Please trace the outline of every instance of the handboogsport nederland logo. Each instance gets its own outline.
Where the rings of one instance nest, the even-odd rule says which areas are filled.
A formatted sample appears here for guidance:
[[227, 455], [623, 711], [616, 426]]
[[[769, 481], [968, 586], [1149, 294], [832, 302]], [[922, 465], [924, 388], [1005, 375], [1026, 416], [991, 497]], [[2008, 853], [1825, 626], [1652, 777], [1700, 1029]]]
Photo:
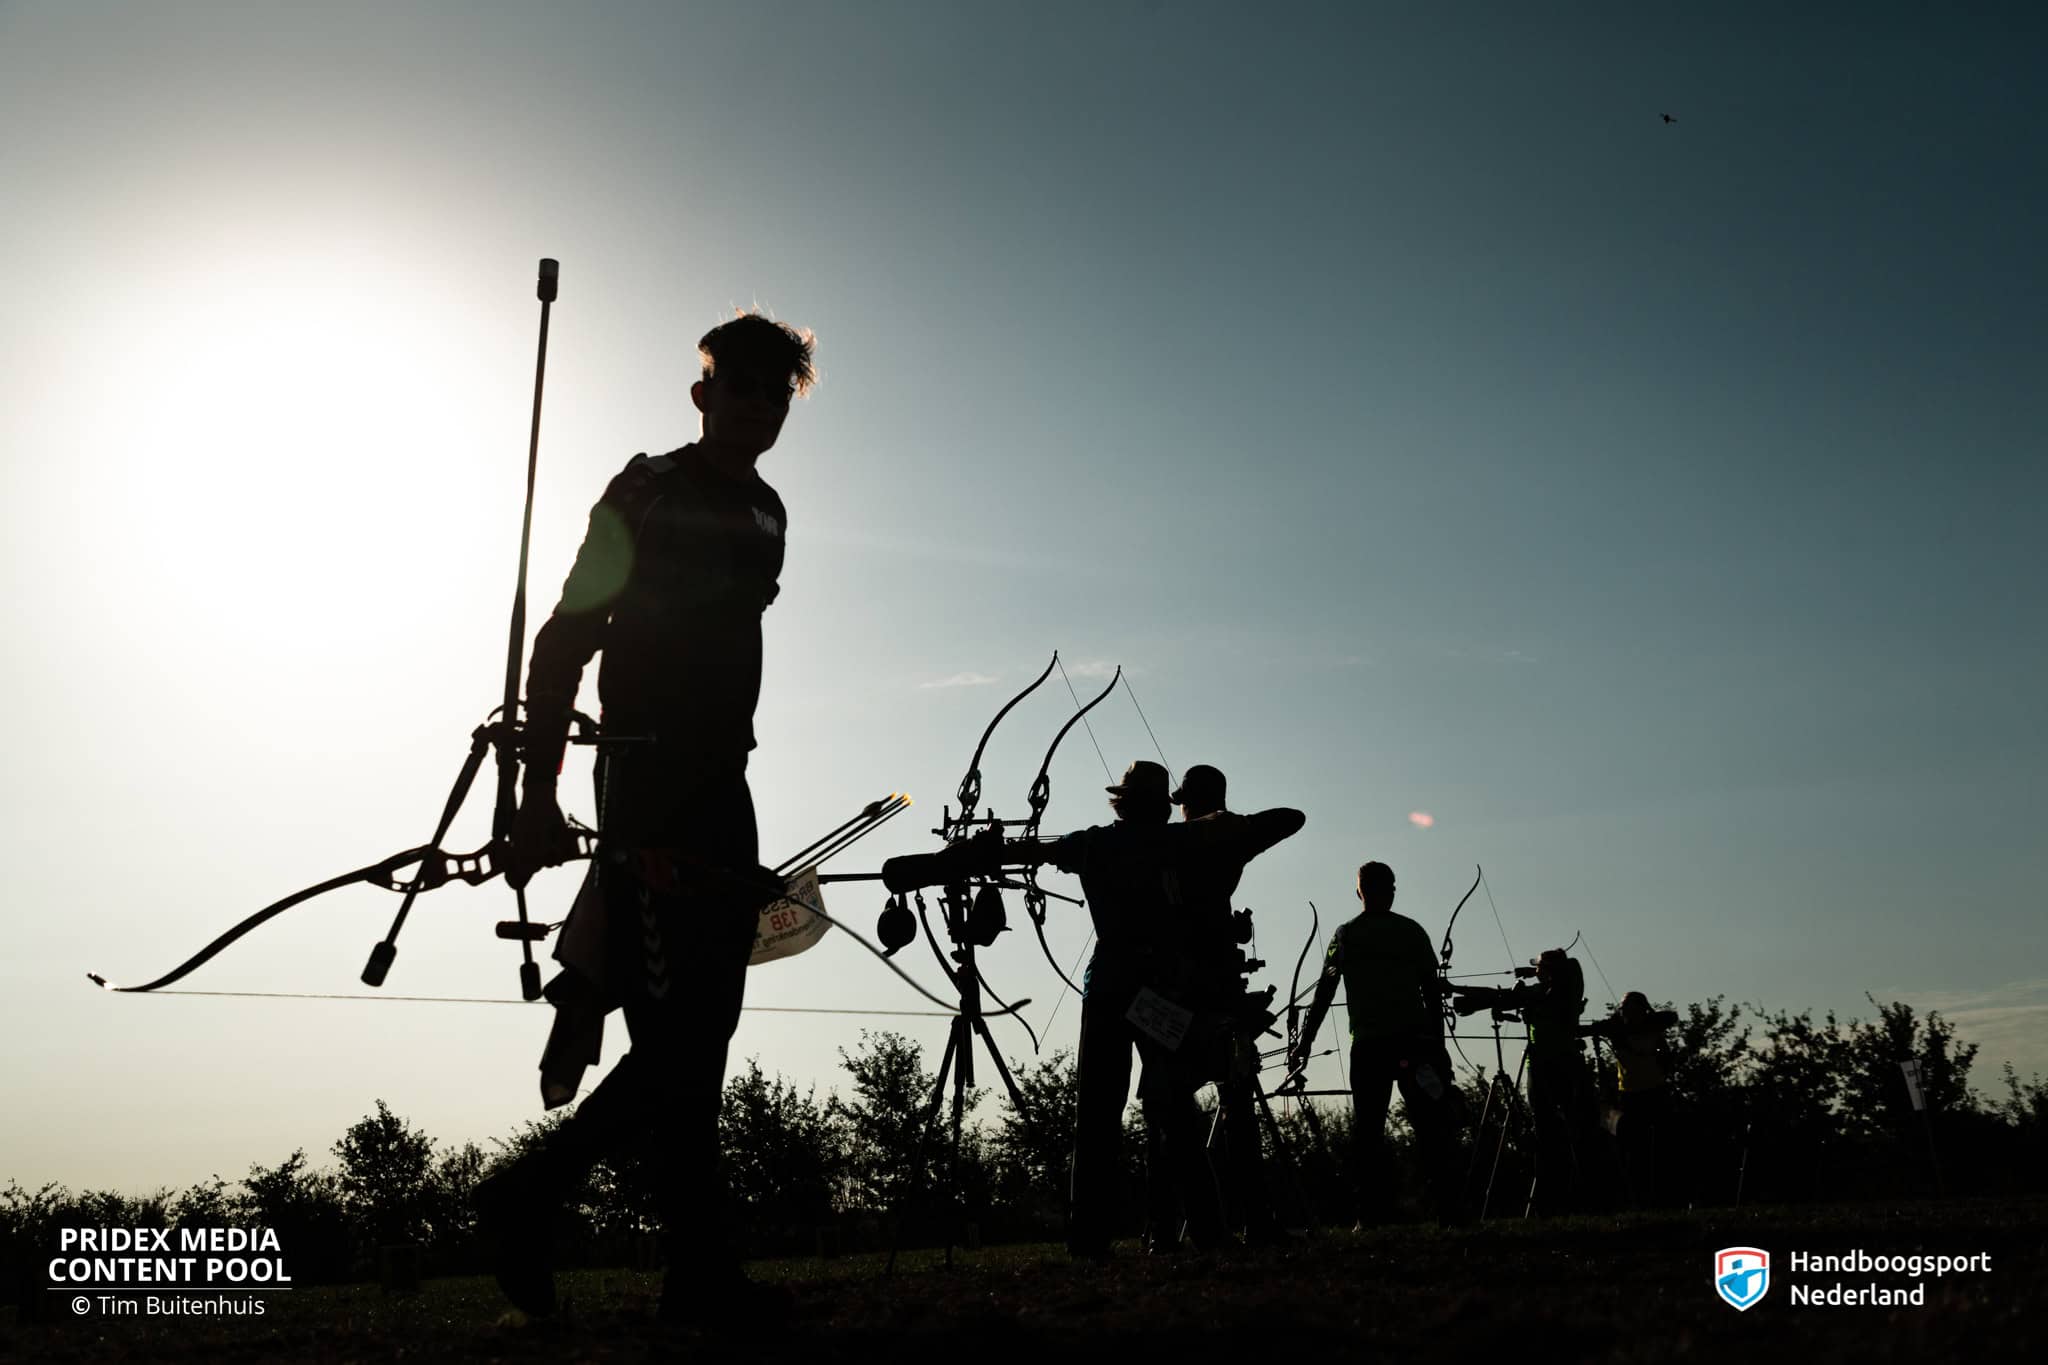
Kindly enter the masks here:
[[1761, 1301], [1770, 1286], [1770, 1254], [1760, 1249], [1738, 1247], [1719, 1250], [1714, 1256], [1714, 1286], [1721, 1298], [1739, 1311], [1745, 1311]]
[[[1783, 1259], [1788, 1281], [1785, 1296], [1794, 1307], [1924, 1307], [1928, 1301], [1926, 1279], [1961, 1273], [1989, 1274], [1991, 1267], [1991, 1253], [1951, 1254], [1873, 1254], [1859, 1248], [1841, 1252], [1790, 1251]], [[1741, 1312], [1762, 1301], [1772, 1282], [1770, 1254], [1755, 1247], [1733, 1247], [1715, 1252], [1713, 1283], [1718, 1296]], [[1873, 1279], [1860, 1284], [1837, 1279], [1822, 1281], [1818, 1277], [1843, 1275], [1906, 1276], [1916, 1281], [1911, 1284], [1882, 1284]]]

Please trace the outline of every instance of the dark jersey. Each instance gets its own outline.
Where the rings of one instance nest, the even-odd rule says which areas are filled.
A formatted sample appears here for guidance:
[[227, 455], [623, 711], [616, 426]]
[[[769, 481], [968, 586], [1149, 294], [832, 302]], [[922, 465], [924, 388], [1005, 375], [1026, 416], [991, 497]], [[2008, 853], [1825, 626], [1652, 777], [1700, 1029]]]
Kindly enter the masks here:
[[1352, 1040], [1441, 1038], [1442, 1020], [1435, 1003], [1438, 957], [1425, 930], [1415, 921], [1392, 911], [1361, 914], [1339, 926], [1331, 938], [1325, 963], [1303, 1031], [1303, 1038], [1312, 1039], [1341, 982], [1345, 990]]
[[535, 637], [527, 691], [531, 726], [528, 765], [560, 766], [559, 744], [586, 665], [601, 650], [599, 693], [609, 731], [657, 736], [664, 751], [741, 761], [755, 743], [752, 725], [762, 672], [761, 613], [775, 600], [784, 554], [786, 511], [776, 492], [756, 475], [733, 481], [708, 468], [688, 445], [665, 456], [636, 455], [592, 510], [589, 528], [554, 612]]
[[[1239, 883], [1249, 857], [1240, 855], [1237, 850], [1218, 847], [1213, 849], [1192, 848], [1169, 876], [1169, 895], [1185, 908], [1186, 931], [1203, 942], [1204, 947], [1219, 950], [1234, 946], [1231, 899]], [[1199, 826], [1205, 831], [1220, 831], [1243, 822], [1244, 817], [1233, 812], [1215, 811], [1184, 824], [1184, 828]]]
[[1619, 1011], [1584, 1030], [1590, 1034], [1608, 1039], [1612, 1047], [1620, 1092], [1635, 1094], [1657, 1089], [1665, 1084], [1670, 1069], [1665, 1044], [1666, 1032], [1679, 1022], [1675, 1011], [1654, 1011], [1633, 1019]]
[[[1228, 895], [1247, 862], [1302, 828], [1306, 818], [1298, 811], [1278, 808], [1249, 815], [1231, 814], [1173, 825], [1120, 822], [1067, 835], [1048, 846], [1047, 861], [1079, 877], [1094, 920], [1097, 938], [1106, 949], [1165, 952], [1200, 959], [1227, 939]], [[1226, 879], [1220, 902], [1214, 892]]]
[[1147, 952], [1162, 941], [1167, 922], [1166, 879], [1169, 828], [1163, 824], [1136, 824], [1120, 821], [1068, 834], [1049, 844], [1047, 861], [1079, 878], [1101, 949], [1114, 953]]
[[1527, 1033], [1527, 1053], [1532, 1067], [1539, 1065], [1539, 1058], [1576, 1059], [1582, 1055], [1578, 1029], [1585, 1005], [1582, 974], [1575, 960], [1571, 960], [1551, 979], [1540, 978], [1535, 982], [1521, 982], [1502, 994], [1506, 1002], [1519, 1011]]
[[1205, 949], [1229, 953], [1235, 975], [1235, 928], [1231, 921], [1231, 900], [1247, 864], [1276, 844], [1298, 832], [1306, 822], [1304, 814], [1284, 807], [1249, 815], [1219, 810], [1170, 827], [1176, 859], [1167, 876], [1168, 900], [1181, 908], [1181, 930], [1201, 941]]

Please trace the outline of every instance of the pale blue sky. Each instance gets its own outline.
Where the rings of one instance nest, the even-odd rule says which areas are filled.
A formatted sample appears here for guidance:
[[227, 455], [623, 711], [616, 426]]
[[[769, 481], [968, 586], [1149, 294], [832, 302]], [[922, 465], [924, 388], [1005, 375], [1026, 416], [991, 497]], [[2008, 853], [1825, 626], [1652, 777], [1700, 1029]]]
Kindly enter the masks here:
[[[753, 785], [774, 857], [892, 788], [921, 802], [837, 869], [920, 848], [992, 711], [1058, 647], [1079, 675], [1126, 665], [1172, 766], [1222, 765], [1236, 806], [1298, 805], [1310, 824], [1245, 878], [1265, 957], [1291, 967], [1316, 899], [1330, 925], [1360, 860], [1385, 858], [1432, 938], [1481, 861], [1517, 958], [1583, 934], [1617, 990], [1869, 1013], [1863, 991], [1949, 1011], [1995, 1062], [2048, 1070], [2048, 965], [2041, 959], [2043, 568], [2043, 23], [2035, 9], [1596, 9], [1180, 5], [184, 5], [0, 4], [0, 244], [11, 284], [0, 327], [8, 768], [3, 1178], [144, 1188], [318, 1152], [380, 1096], [442, 1138], [485, 1138], [535, 1114], [539, 1009], [102, 996], [81, 975], [153, 976], [276, 895], [422, 840], [500, 681], [531, 385], [534, 259], [560, 257], [532, 574], [536, 612], [551, 604], [593, 499], [628, 455], [689, 440], [693, 340], [732, 306], [759, 303], [817, 332], [823, 380], [762, 466], [790, 506], [790, 558], [770, 637]], [[191, 978], [193, 988], [346, 992], [397, 902], [362, 889], [292, 911]], [[488, 930], [511, 902], [497, 886], [422, 901], [387, 989], [404, 994], [510, 995], [517, 956]], [[749, 981], [753, 1004], [924, 1007], [857, 949], [830, 941]], [[732, 1054], [827, 1086], [862, 1020], [749, 1014]], [[1014, 812], [1067, 705], [1057, 679], [1007, 720], [984, 764], [989, 799]], [[1102, 821], [1102, 767], [1078, 730], [1055, 763], [1050, 829]], [[989, 980], [1044, 1025], [1060, 987], [1022, 933], [985, 957]], [[1112, 768], [1153, 752], [1135, 708], [1118, 696], [1090, 717]], [[1458, 924], [1460, 971], [1502, 968], [1507, 954], [1482, 896]], [[839, 889], [829, 903], [866, 929], [875, 898]], [[454, 844], [482, 842], [489, 794], [479, 790]], [[542, 915], [566, 905], [571, 874], [537, 883]], [[1086, 936], [1071, 914], [1050, 935], [1067, 962]], [[935, 1049], [942, 1020], [896, 1021]], [[1070, 1045], [1072, 1001], [1042, 1031]]]

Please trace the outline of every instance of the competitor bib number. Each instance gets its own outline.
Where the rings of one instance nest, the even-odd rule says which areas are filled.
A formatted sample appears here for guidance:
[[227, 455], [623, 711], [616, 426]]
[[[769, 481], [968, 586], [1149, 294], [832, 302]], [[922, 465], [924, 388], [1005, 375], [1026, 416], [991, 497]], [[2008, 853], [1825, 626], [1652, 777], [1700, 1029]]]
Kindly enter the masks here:
[[1177, 1051], [1185, 1038], [1194, 1019], [1193, 1012], [1178, 1005], [1148, 987], [1142, 987], [1126, 1013], [1126, 1020], [1141, 1031], [1171, 1051]]
[[785, 881], [789, 896], [762, 908], [749, 961], [751, 966], [795, 955], [813, 946], [831, 925], [798, 901], [805, 901], [823, 908], [822, 893], [815, 866], [803, 870]]

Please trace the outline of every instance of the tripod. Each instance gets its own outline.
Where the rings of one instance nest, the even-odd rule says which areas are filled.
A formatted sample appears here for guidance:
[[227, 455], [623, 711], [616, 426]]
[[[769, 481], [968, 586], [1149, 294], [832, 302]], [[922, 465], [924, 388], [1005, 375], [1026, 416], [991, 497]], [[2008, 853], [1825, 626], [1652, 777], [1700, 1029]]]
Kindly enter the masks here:
[[[1520, 1093], [1520, 1080], [1528, 1061], [1525, 1051], [1513, 1080], [1508, 1080], [1505, 1071], [1501, 1029], [1505, 1013], [1496, 1007], [1491, 1012], [1491, 1026], [1496, 1055], [1496, 1071], [1492, 1074], [1479, 1119], [1474, 1129], [1472, 1154], [1465, 1181], [1465, 1192], [1468, 1200], [1480, 1153], [1488, 1117], [1495, 1109], [1497, 1096], [1499, 1101], [1500, 1129], [1479, 1214], [1482, 1223], [1488, 1213], [1510, 1126], [1519, 1116], [1524, 1132], [1533, 1137], [1536, 1133], [1535, 1121]], [[1531, 1211], [1537, 1180], [1532, 1176], [1524, 1211], [1525, 1219]]]
[[[1249, 1138], [1256, 1147], [1260, 1130], [1267, 1135], [1284, 1171], [1293, 1220], [1282, 1226], [1277, 1209], [1270, 1212], [1272, 1222], [1291, 1236], [1305, 1237], [1318, 1220], [1303, 1180], [1302, 1165], [1274, 1112], [1270, 1096], [1255, 1073], [1243, 1083], [1217, 1082], [1218, 1102], [1207, 1145], [1213, 1153], [1220, 1133], [1226, 1149], [1225, 1168], [1231, 1174], [1224, 1187], [1241, 1213], [1251, 1209], [1255, 1200], [1271, 1205], [1264, 1190], [1245, 1191], [1242, 1179], [1254, 1170], [1254, 1163], [1228, 1150], [1231, 1143]], [[1329, 1147], [1319, 1119], [1305, 1091], [1286, 1092], [1301, 1098], [1304, 1120], [1311, 1132], [1311, 1140], [1328, 1155]], [[1254, 1131], [1245, 1134], [1237, 1108], [1248, 1094]]]
[[[913, 1176], [922, 1169], [930, 1132], [951, 1085], [950, 1143], [942, 1194], [953, 1205], [955, 1217], [949, 1221], [945, 1251], [947, 1268], [952, 1267], [957, 1228], [966, 1226], [966, 1211], [959, 1194], [959, 1159], [967, 1096], [974, 1086], [974, 1044], [977, 1037], [985, 1048], [1017, 1112], [1026, 1112], [1025, 1100], [990, 1033], [982, 1006], [983, 985], [975, 959], [976, 947], [988, 947], [994, 936], [985, 926], [1001, 922], [999, 910], [992, 919], [984, 912], [979, 931], [973, 923], [975, 903], [985, 897], [999, 897], [997, 887], [987, 883], [971, 898], [967, 884], [948, 884], [939, 898], [943, 920], [952, 949], [949, 954], [940, 950], [922, 893], [915, 896], [919, 920], [941, 968], [958, 990], [959, 1006], [949, 1025], [948, 1039], [930, 1099], [919, 1118], [910, 1161]], [[885, 1272], [892, 1275], [908, 1207], [897, 1218]], [[999, 1004], [998, 1014], [1011, 1014], [1031, 1002], [1024, 998], [1013, 1005]]]

